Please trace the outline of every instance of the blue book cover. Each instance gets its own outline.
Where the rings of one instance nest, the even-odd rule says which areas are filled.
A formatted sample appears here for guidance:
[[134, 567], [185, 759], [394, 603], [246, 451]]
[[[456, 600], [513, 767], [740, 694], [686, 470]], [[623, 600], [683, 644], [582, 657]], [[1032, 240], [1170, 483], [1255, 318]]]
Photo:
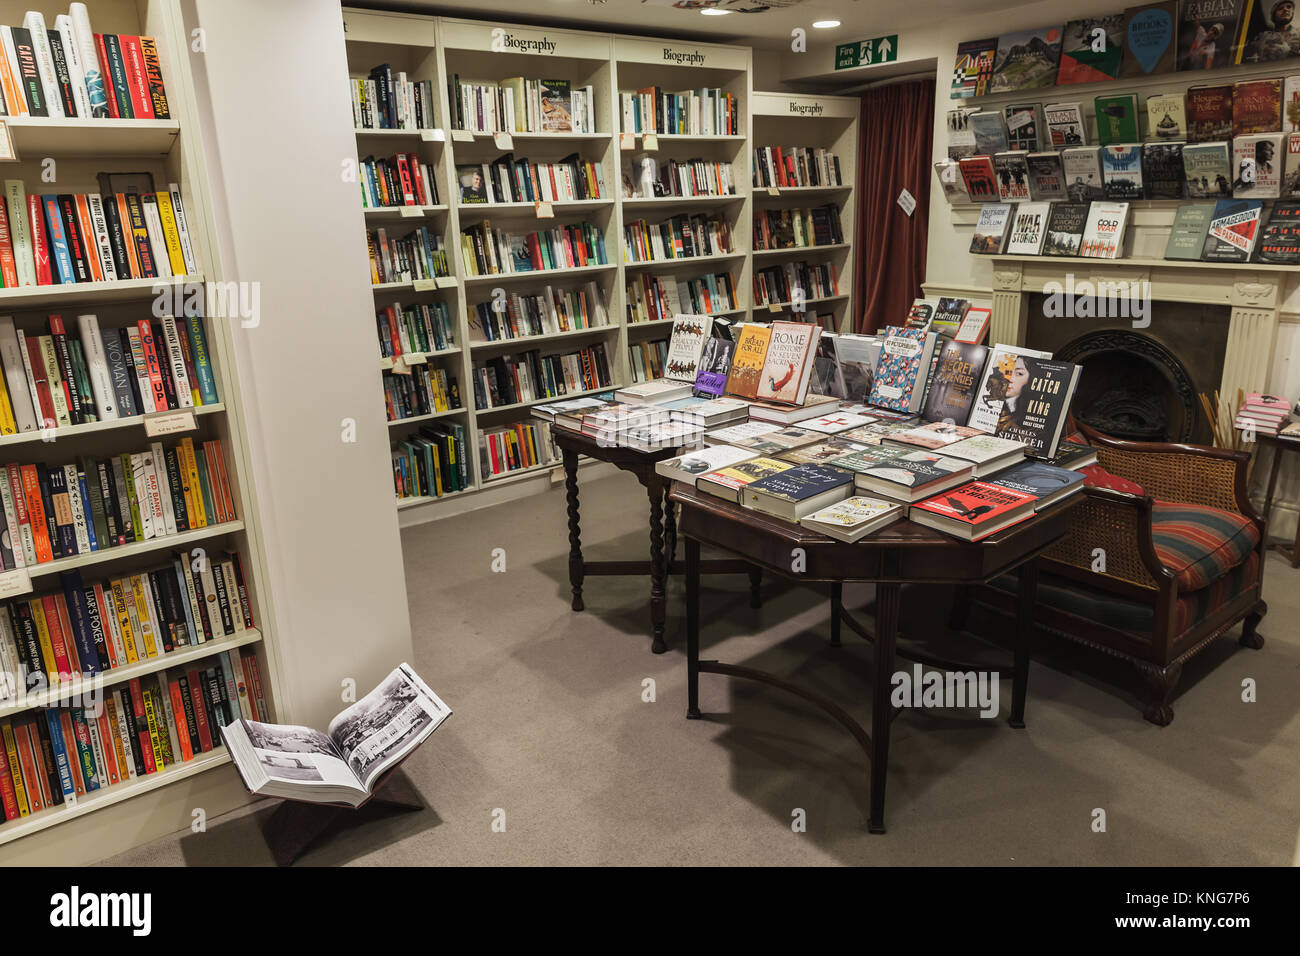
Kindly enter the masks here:
[[87, 793], [100, 789], [100, 778], [95, 761], [93, 751], [89, 744], [89, 733], [82, 708], [72, 708], [70, 712], [74, 733], [79, 728], [87, 728], [86, 737], [84, 741], [78, 733], [76, 741], [76, 750], [81, 767], [81, 773], [84, 783]]
[[852, 486], [853, 476], [850, 472], [837, 468], [819, 464], [803, 464], [779, 473], [762, 478], [750, 484], [746, 489], [746, 496], [763, 494], [795, 502], [800, 501], [842, 486]]
[[927, 375], [936, 339], [935, 334], [918, 329], [888, 327], [877, 363], [867, 404], [901, 412], [916, 413], [920, 408], [925, 387], [925, 378], [919, 374], [923, 368]]
[[60, 578], [63, 588], [80, 664], [84, 674], [100, 673], [99, 656], [94, 637], [84, 593], [84, 585], [79, 571], [75, 570], [61, 573]]
[[986, 483], [1006, 488], [1030, 495], [1039, 500], [1037, 508], [1068, 494], [1085, 480], [1085, 476], [1080, 472], [1062, 468], [1038, 462], [1027, 462], [1008, 469], [986, 479]]
[[65, 233], [57, 195], [41, 195], [41, 205], [45, 215], [45, 222], [48, 241], [54, 263], [61, 283], [76, 283], [75, 273]]
[[89, 504], [91, 500], [88, 489], [87, 478], [84, 471], [78, 471], [78, 480], [80, 492], [83, 503], [85, 503], [86, 523], [90, 551], [99, 551], [99, 546], [96, 531]]
[[69, 798], [75, 799], [75, 787], [72, 776], [69, 753], [64, 739], [58, 709], [48, 708], [44, 713], [50, 736], [52, 749], [54, 754], [61, 788], [65, 797], [65, 802]]
[[219, 401], [214, 378], [207, 344], [201, 318], [194, 316], [176, 319], [182, 326], [190, 344], [192, 360], [197, 378], [203, 405], [215, 404]]

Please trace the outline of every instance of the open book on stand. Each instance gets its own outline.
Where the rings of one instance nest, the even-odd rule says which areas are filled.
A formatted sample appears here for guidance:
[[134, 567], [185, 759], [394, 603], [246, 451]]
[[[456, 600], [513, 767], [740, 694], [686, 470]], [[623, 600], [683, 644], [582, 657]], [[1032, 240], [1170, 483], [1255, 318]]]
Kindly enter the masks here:
[[270, 724], [242, 719], [221, 729], [227, 747], [247, 789], [254, 794], [315, 803], [327, 803], [358, 807], [369, 799], [382, 774], [409, 756], [452, 713], [448, 707], [404, 662], [370, 693], [335, 716], [326, 733], [304, 726]]

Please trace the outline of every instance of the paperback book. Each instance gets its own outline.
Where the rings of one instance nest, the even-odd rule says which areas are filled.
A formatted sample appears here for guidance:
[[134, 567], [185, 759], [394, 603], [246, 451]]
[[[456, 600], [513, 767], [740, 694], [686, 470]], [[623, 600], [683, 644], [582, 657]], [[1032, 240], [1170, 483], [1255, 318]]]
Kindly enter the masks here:
[[986, 255], [998, 255], [1003, 251], [1010, 231], [1014, 206], [1007, 203], [986, 203], [982, 206], [973, 232], [970, 249], [970, 253]]
[[887, 329], [867, 404], [911, 414], [917, 414], [923, 401], [926, 381], [937, 340], [935, 333], [902, 328], [892, 327]]
[[1219, 200], [1215, 205], [1202, 256], [1203, 261], [1216, 262], [1249, 262], [1259, 235], [1263, 203], [1259, 200]]
[[1090, 146], [1081, 146], [1062, 150], [1061, 155], [1065, 178], [1067, 197], [1071, 203], [1085, 203], [1106, 198], [1105, 194], [1100, 147]]
[[1117, 13], [1069, 21], [1064, 28], [1060, 60], [1056, 82], [1058, 86], [1083, 83], [1103, 82], [1119, 76], [1124, 54], [1124, 15]]
[[1127, 8], [1124, 13], [1125, 49], [1121, 75], [1125, 77], [1140, 77], [1172, 71], [1175, 67], [1178, 8], [1177, 0], [1163, 0], [1157, 3], [1145, 4]]
[[743, 506], [793, 522], [820, 509], [849, 497], [853, 489], [853, 474], [825, 464], [800, 464], [780, 473], [762, 478], [744, 487], [741, 502]]
[[794, 467], [791, 463], [763, 457], [759, 457], [740, 462], [701, 475], [696, 481], [697, 490], [734, 502], [739, 502], [742, 490], [757, 480], [789, 470]]
[[899, 520], [904, 514], [904, 508], [895, 502], [861, 496], [853, 496], [823, 509], [811, 513], [800, 519], [801, 525], [842, 541], [853, 543]]

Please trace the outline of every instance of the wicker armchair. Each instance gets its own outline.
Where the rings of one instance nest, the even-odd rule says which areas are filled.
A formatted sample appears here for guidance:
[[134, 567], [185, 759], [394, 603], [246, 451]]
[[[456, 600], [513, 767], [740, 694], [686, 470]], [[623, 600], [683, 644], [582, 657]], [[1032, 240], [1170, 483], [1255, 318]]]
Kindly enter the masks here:
[[[1115, 440], [1082, 426], [1087, 441], [1097, 448], [1099, 463], [1107, 472], [1141, 485], [1142, 495], [1089, 486], [1084, 491], [1085, 501], [1073, 511], [1071, 533], [1044, 555], [1036, 619], [1048, 630], [1135, 664], [1146, 684], [1145, 718], [1161, 727], [1173, 720], [1171, 701], [1185, 662], [1241, 622], [1240, 644], [1258, 650], [1264, 643], [1256, 629], [1267, 608], [1261, 597], [1264, 526], [1248, 500], [1246, 489], [1247, 453], [1190, 445]], [[1014, 610], [1014, 595], [996, 582], [981, 593], [981, 600], [1003, 610]], [[1223, 545], [1198, 521], [1208, 523], [1210, 530], [1230, 529]]]

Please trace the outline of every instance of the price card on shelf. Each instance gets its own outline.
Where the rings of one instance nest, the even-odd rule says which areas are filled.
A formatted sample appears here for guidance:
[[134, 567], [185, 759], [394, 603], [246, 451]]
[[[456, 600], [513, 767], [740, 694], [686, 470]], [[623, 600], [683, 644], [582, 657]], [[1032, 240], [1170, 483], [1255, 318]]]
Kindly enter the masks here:
[[442, 128], [436, 129], [426, 129], [421, 131], [421, 139], [425, 142], [446, 142], [446, 133]]
[[16, 162], [18, 159], [12, 140], [11, 133], [6, 120], [0, 120], [0, 162]]
[[394, 374], [411, 375], [411, 370], [405, 360], [405, 356], [398, 356], [393, 361], [391, 370]]
[[771, 303], [771, 302], [767, 304], [768, 310], [771, 313], [780, 313], [782, 310], [781, 306], [777, 303]]
[[33, 590], [30, 574], [26, 569], [17, 569], [0, 574], [0, 599], [5, 599], [29, 593]]
[[417, 279], [413, 281], [413, 287], [415, 292], [423, 292], [432, 291], [438, 288], [436, 279], [432, 278], [426, 278], [422, 279]]
[[512, 135], [507, 132], [496, 132], [493, 137], [496, 148], [507, 151], [514, 149]]
[[453, 141], [466, 142], [473, 142], [474, 137], [472, 131], [461, 129], [453, 129], [451, 133]]
[[422, 364], [427, 364], [427, 354], [422, 352], [409, 352], [401, 356], [407, 365]]
[[635, 133], [625, 132], [620, 134], [619, 143], [620, 150], [635, 150]]
[[394, 363], [394, 358], [387, 356], [381, 356], [380, 363], [381, 370], [392, 370]]
[[779, 187], [773, 186], [769, 186], [767, 189], [767, 194], [770, 196], [780, 196], [780, 191]]
[[651, 133], [643, 134], [642, 143], [643, 149], [649, 151], [658, 151], [658, 145], [657, 134]]
[[146, 435], [151, 438], [162, 437], [197, 430], [197, 424], [194, 409], [186, 409], [149, 413], [144, 416], [144, 423]]
[[456, 284], [455, 278], [451, 276], [440, 276], [433, 279], [434, 287], [440, 289], [455, 288]]
[[406, 218], [419, 218], [423, 216], [423, 210], [417, 206], [402, 206], [400, 212], [401, 217]]
[[551, 202], [539, 201], [535, 203], [536, 216], [538, 219], [549, 218], [554, 218], [554, 210]]

